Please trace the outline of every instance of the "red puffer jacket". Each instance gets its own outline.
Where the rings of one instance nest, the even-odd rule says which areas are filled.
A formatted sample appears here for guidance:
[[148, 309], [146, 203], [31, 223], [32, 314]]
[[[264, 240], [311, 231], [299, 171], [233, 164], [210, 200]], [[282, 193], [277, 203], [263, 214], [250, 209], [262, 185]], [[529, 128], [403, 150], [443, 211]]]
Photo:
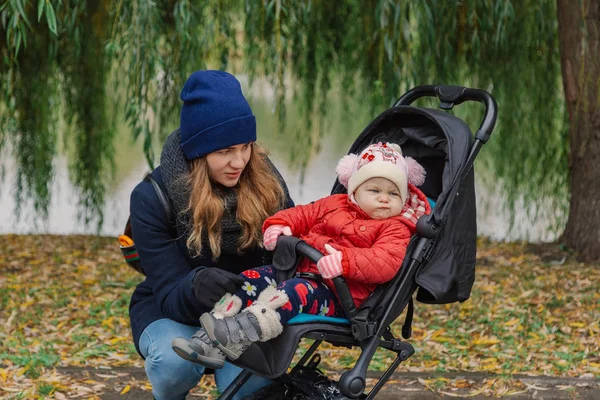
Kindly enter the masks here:
[[[342, 258], [343, 273], [356, 304], [358, 307], [377, 286], [392, 279], [402, 265], [408, 243], [416, 228], [416, 219], [424, 213], [432, 212], [424, 194], [413, 185], [409, 185], [409, 200], [399, 216], [382, 220], [373, 220], [344, 194], [328, 196], [312, 203], [280, 211], [266, 220], [263, 226], [263, 232], [270, 226], [279, 224], [289, 226], [294, 236], [299, 237], [326, 255], [324, 247], [327, 243], [343, 253]], [[317, 266], [305, 259], [299, 263], [297, 271], [319, 273]], [[334, 284], [329, 280], [324, 281], [334, 291]]]

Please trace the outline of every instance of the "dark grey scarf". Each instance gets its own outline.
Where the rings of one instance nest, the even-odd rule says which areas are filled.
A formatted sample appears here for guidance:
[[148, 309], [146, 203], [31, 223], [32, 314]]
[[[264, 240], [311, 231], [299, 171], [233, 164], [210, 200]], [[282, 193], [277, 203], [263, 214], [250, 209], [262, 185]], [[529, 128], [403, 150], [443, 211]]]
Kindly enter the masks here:
[[[185, 211], [189, 203], [190, 189], [186, 183], [186, 179], [189, 172], [189, 165], [180, 146], [180, 137], [178, 128], [167, 139], [161, 154], [161, 170], [162, 178], [176, 218], [177, 237], [182, 237], [187, 241], [193, 226], [193, 218], [191, 212]], [[221, 225], [222, 233], [221, 254], [237, 254], [239, 241], [242, 231], [240, 224], [236, 219], [237, 201], [237, 189], [218, 186], [217, 190], [224, 201], [225, 209]], [[202, 254], [211, 257], [208, 239], [205, 234], [202, 243]]]

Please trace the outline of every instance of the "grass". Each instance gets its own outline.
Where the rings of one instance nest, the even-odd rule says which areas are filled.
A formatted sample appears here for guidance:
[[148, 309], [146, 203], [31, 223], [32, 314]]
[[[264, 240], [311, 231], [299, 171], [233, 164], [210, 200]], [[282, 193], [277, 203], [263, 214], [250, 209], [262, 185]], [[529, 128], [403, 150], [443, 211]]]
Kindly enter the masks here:
[[[418, 352], [400, 369], [412, 371], [480, 371], [510, 376], [514, 374], [538, 374], [569, 377], [577, 377], [586, 374], [600, 378], [600, 266], [580, 264], [556, 245], [533, 246], [522, 243], [498, 244], [481, 239], [478, 248], [478, 273], [471, 299], [462, 304], [436, 305], [417, 304], [411, 342]], [[141, 367], [142, 363], [131, 342], [128, 314], [128, 302], [133, 289], [142, 277], [124, 264], [114, 239], [89, 236], [30, 236], [0, 235], [0, 361], [0, 396], [9, 394], [8, 388], [20, 388], [37, 381], [29, 395], [40, 398], [56, 396], [57, 392], [68, 393], [68, 385], [53, 378], [53, 366], [81, 366], [104, 367], [127, 366]], [[322, 368], [329, 370], [338, 370], [350, 366], [359, 351], [329, 346], [322, 348]], [[393, 359], [393, 353], [382, 350], [375, 354], [371, 370], [384, 370]], [[399, 338], [403, 317], [392, 328]], [[438, 391], [440, 383], [431, 383], [431, 388]]]

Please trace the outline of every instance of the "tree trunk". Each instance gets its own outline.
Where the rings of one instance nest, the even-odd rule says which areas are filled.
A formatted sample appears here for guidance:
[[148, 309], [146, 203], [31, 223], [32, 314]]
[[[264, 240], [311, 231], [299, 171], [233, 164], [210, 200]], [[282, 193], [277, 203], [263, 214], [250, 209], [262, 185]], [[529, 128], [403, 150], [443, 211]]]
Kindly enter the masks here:
[[578, 258], [582, 261], [600, 261], [600, 0], [557, 0], [561, 65], [566, 104], [569, 117], [569, 146], [570, 208], [566, 227], [561, 240], [578, 253]]

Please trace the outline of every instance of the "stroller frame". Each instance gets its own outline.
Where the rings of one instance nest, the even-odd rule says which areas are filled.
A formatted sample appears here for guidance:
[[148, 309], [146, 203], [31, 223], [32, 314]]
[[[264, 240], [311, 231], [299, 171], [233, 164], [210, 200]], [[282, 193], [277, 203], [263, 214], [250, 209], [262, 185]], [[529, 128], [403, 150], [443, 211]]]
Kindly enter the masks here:
[[[414, 250], [406, 256], [411, 258], [392, 281], [392, 285], [398, 285], [379, 322], [375, 325], [361, 319], [357, 313], [347, 285], [343, 277], [333, 279], [344, 312], [351, 324], [344, 331], [329, 332], [325, 329], [317, 329], [306, 332], [301, 337], [315, 340], [309, 349], [292, 369], [292, 372], [306, 365], [310, 358], [323, 341], [339, 346], [351, 347], [359, 346], [362, 350], [353, 368], [343, 373], [338, 382], [341, 393], [349, 399], [373, 399], [401, 363], [413, 355], [415, 351], [410, 343], [394, 338], [390, 330], [390, 316], [398, 307], [402, 310], [412, 301], [412, 297], [418, 286], [414, 279], [424, 260], [428, 260], [434, 247], [436, 237], [443, 226], [442, 221], [436, 221], [433, 213], [420, 217], [417, 223], [417, 234], [410, 240]], [[452, 186], [456, 190], [472, 166], [477, 154], [490, 137], [497, 119], [497, 104], [491, 95], [486, 91], [458, 86], [444, 86], [425, 85], [415, 87], [400, 97], [393, 107], [408, 105], [422, 97], [437, 97], [440, 101], [440, 108], [447, 111], [466, 101], [477, 101], [485, 104], [485, 115], [471, 145], [463, 173]], [[374, 354], [379, 347], [385, 348], [398, 354], [395, 359], [367, 395], [363, 393], [365, 389], [367, 368]], [[320, 252], [299, 239], [280, 237], [276, 249], [283, 245], [292, 247], [298, 256], [305, 256], [315, 263], [323, 256]], [[230, 400], [250, 378], [254, 374], [245, 368], [221, 395], [218, 400]], [[280, 272], [289, 274], [294, 272], [287, 266], [279, 267], [275, 261], [274, 265], [278, 270], [278, 281]], [[403, 329], [402, 335], [406, 339], [410, 338], [410, 329]], [[408, 321], [412, 317], [409, 309]], [[455, 196], [450, 199], [452, 203]]]

